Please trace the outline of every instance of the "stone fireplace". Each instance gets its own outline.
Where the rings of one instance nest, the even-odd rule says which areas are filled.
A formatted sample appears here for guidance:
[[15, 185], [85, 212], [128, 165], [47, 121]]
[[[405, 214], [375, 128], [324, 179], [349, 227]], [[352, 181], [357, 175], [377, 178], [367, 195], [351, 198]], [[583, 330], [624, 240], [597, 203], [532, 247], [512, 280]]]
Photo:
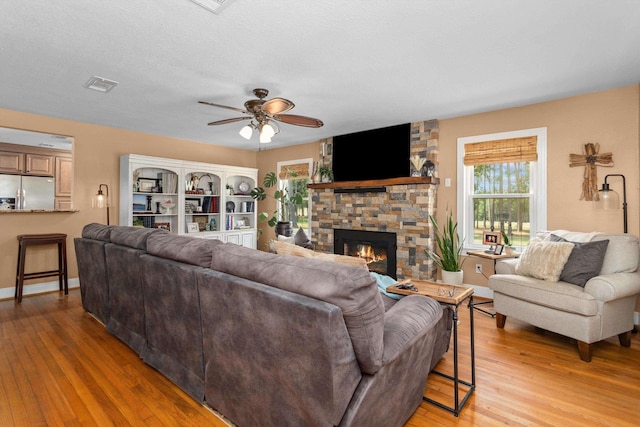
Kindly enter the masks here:
[[[311, 236], [317, 251], [329, 253], [339, 253], [344, 250], [344, 242], [338, 243], [334, 235], [336, 230], [368, 231], [395, 234], [396, 258], [395, 274], [387, 274], [398, 279], [411, 278], [433, 280], [436, 276], [436, 267], [423, 250], [433, 248], [433, 229], [428, 217], [436, 212], [437, 169], [438, 127], [437, 120], [412, 123], [411, 134], [411, 154], [418, 154], [431, 160], [436, 166], [434, 177], [413, 178], [382, 181], [375, 184], [378, 189], [362, 193], [359, 188], [345, 188], [338, 183], [309, 185], [312, 202]], [[331, 144], [330, 138], [324, 143]]]

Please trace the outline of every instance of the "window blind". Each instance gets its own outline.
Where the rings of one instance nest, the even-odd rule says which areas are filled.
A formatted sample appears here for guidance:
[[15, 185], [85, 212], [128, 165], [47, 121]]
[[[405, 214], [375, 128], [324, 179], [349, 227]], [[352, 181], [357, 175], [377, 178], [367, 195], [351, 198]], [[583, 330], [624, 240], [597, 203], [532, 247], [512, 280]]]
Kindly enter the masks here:
[[310, 176], [308, 163], [301, 163], [299, 164], [293, 164], [282, 166], [279, 175], [279, 179], [283, 180], [290, 179], [300, 179], [307, 178]]
[[537, 136], [488, 141], [465, 144], [464, 163], [465, 166], [472, 166], [486, 164], [508, 163], [519, 162], [531, 162], [537, 160]]

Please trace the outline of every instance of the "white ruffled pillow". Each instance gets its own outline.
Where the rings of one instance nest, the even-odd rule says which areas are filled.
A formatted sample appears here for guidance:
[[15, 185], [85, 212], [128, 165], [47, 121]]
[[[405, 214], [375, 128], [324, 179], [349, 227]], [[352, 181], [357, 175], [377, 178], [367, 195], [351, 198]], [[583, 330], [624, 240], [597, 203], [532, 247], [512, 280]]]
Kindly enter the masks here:
[[529, 244], [525, 249], [521, 255], [515, 269], [516, 274], [535, 278], [552, 282], [558, 282], [564, 267], [574, 247], [573, 243], [567, 242], [557, 242], [543, 241]]

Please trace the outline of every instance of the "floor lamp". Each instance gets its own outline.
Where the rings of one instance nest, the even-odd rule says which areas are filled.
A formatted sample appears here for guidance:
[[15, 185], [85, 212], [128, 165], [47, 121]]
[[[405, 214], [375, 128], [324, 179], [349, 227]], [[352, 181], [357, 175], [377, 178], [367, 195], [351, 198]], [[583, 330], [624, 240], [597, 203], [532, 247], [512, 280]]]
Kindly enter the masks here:
[[623, 223], [624, 233], [628, 233], [627, 210], [626, 185], [625, 175], [619, 174], [609, 174], [605, 176], [602, 188], [598, 191], [599, 199], [595, 205], [596, 209], [612, 210], [619, 208], [619, 196], [615, 191], [611, 190], [607, 181], [608, 177], [621, 177], [623, 185], [623, 202], [622, 206], [623, 212]]
[[[99, 190], [97, 194], [93, 196], [92, 201], [92, 207], [97, 208], [102, 208], [106, 207], [107, 211], [107, 225], [110, 225], [109, 212], [109, 192], [107, 184], [99, 184]], [[103, 186], [105, 189], [106, 193], [103, 193]]]

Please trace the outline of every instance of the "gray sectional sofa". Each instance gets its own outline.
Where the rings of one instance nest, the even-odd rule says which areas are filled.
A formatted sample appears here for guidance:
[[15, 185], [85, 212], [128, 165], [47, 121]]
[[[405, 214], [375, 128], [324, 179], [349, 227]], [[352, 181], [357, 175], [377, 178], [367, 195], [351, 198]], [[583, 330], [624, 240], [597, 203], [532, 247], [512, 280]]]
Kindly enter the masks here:
[[402, 426], [420, 405], [429, 372], [448, 348], [451, 328], [450, 312], [431, 299], [419, 296], [408, 296], [396, 302], [380, 294], [374, 278], [364, 269], [320, 260], [267, 253], [228, 243], [172, 234], [162, 230], [90, 224], [85, 226], [81, 237], [74, 240], [84, 309], [106, 325], [106, 329], [124, 342], [144, 360], [196, 399], [220, 412], [238, 426]]

